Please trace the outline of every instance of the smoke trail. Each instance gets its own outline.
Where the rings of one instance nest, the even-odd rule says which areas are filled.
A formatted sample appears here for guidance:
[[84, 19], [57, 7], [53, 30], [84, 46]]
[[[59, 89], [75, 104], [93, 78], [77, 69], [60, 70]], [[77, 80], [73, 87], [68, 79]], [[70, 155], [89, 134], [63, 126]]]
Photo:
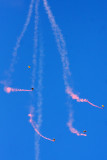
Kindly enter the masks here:
[[4, 87], [4, 91], [8, 93], [13, 92], [29, 92], [30, 91], [31, 93], [32, 90], [19, 89], [8, 87]]
[[14, 66], [16, 62], [17, 52], [18, 48], [20, 47], [20, 43], [22, 39], [29, 24], [31, 17], [33, 8], [34, 0], [31, 0], [31, 3], [30, 4], [28, 13], [27, 18], [22, 31], [20, 35], [17, 40], [14, 50], [12, 55], [12, 59], [9, 70], [8, 74], [8, 78], [10, 82], [11, 77], [11, 73], [14, 72]]
[[37, 52], [38, 38], [38, 27], [39, 15], [38, 10], [39, 4], [39, 0], [36, 1], [35, 10], [35, 22], [34, 35], [34, 48], [33, 61], [33, 65], [32, 78], [32, 87], [34, 87], [36, 78], [36, 73], [35, 75], [36, 71], [36, 60]]
[[38, 121], [39, 128], [40, 126], [42, 121], [41, 118], [42, 117], [41, 113], [42, 99], [42, 79], [43, 69], [42, 65], [43, 67], [43, 51], [41, 47], [40, 51], [40, 55], [39, 66], [39, 73], [38, 73], [39, 75], [38, 80], [39, 78], [38, 85], [38, 94], [37, 92], [38, 96], [38, 104], [37, 102], [38, 110], [38, 116], [39, 114]]
[[[37, 93], [38, 97], [37, 104], [38, 120], [37, 121], [38, 129], [39, 131], [41, 126], [42, 120], [42, 80], [43, 66], [42, 68], [43, 64], [43, 50], [41, 45], [40, 50], [39, 64], [39, 68], [38, 77], [39, 75], [38, 80], [39, 78], [38, 85], [38, 89]], [[36, 160], [40, 159], [39, 158], [39, 151], [40, 153], [39, 149], [40, 151], [39, 146], [39, 140], [40, 138], [36, 136], [36, 141], [35, 145], [36, 149]]]
[[[31, 82], [32, 86], [30, 86], [35, 88], [36, 74], [36, 61], [37, 53], [38, 39], [38, 30], [39, 16], [38, 7], [39, 9], [39, 0], [36, 0], [35, 7], [35, 19], [34, 34], [34, 47], [33, 60], [33, 64], [32, 79], [32, 84]], [[37, 137], [36, 133], [35, 135], [35, 147], [36, 153], [35, 151], [36, 155], [35, 153], [35, 159], [38, 160], [39, 160], [39, 137]], [[31, 122], [30, 122], [32, 126], [38, 135], [39, 135], [38, 126], [33, 120], [31, 116]], [[34, 95], [32, 95], [33, 101], [34, 99]], [[32, 108], [29, 109], [32, 111]]]
[[[66, 92], [68, 93], [70, 86], [69, 82], [68, 81], [71, 77], [71, 75], [69, 67], [69, 63], [67, 55], [66, 45], [62, 34], [61, 31], [55, 21], [54, 17], [50, 8], [47, 2], [47, 0], [43, 0], [45, 9], [48, 15], [48, 17], [55, 35], [58, 48], [58, 49], [60, 53], [63, 65], [64, 77], [64, 84], [65, 82]], [[91, 105], [99, 108], [102, 108], [98, 106], [93, 104], [87, 100], [85, 99], [80, 99], [78, 96], [77, 100], [79, 103], [79, 99], [82, 103], [82, 100], [85, 102], [89, 103]], [[73, 95], [75, 95], [72, 91], [72, 97], [70, 93], [70, 95], [73, 99]]]
[[[71, 81], [71, 73], [69, 67], [69, 63], [67, 55], [66, 44], [62, 34], [61, 31], [56, 23], [55, 19], [49, 6], [47, 0], [43, 0], [44, 6], [45, 9], [48, 16], [48, 18], [51, 24], [52, 29], [54, 33], [56, 40], [58, 49], [61, 56], [61, 58], [63, 66], [63, 73], [65, 88], [65, 90], [68, 94], [68, 88], [71, 88], [69, 82], [70, 79]], [[93, 106], [100, 108], [102, 107], [99, 107], [93, 104], [87, 100], [85, 99], [81, 99], [76, 95], [72, 92], [72, 97], [71, 94], [69, 94], [71, 97], [75, 99], [79, 102], [86, 102]], [[72, 126], [73, 121], [70, 117], [68, 124], [67, 124], [72, 133], [74, 133], [78, 135], [83, 135], [80, 133]], [[72, 114], [71, 110], [70, 113]]]
[[49, 20], [51, 24], [52, 29], [54, 33], [56, 40], [59, 52], [60, 53], [63, 66], [64, 75], [64, 79], [65, 87], [69, 86], [68, 79], [71, 74], [69, 68], [69, 62], [67, 56], [66, 45], [62, 34], [61, 31], [55, 21], [54, 17], [50, 8], [48, 4], [47, 0], [43, 0], [45, 9], [48, 15]]
[[[62, 34], [58, 26], [55, 21], [54, 17], [49, 6], [47, 2], [47, 0], [43, 0], [45, 9], [48, 15], [49, 20], [51, 24], [52, 29], [54, 33], [56, 40], [59, 52], [60, 53], [63, 66], [63, 72], [64, 80], [65, 88], [66, 90], [69, 86], [69, 83], [68, 82], [69, 78], [71, 75], [69, 68], [69, 62], [67, 56], [66, 45]], [[73, 127], [71, 122], [72, 122], [70, 118], [69, 124], [68, 122], [71, 131], [76, 134], [78, 133], [79, 135], [79, 132], [74, 128]]]
[[29, 115], [28, 113], [28, 115], [30, 118], [29, 122], [30, 122], [36, 133], [43, 138], [47, 140], [55, 142], [54, 141], [54, 139], [51, 139], [44, 136], [38, 131], [37, 127], [38, 127], [34, 121], [33, 122], [33, 118], [32, 109]]
[[70, 95], [72, 98], [73, 99], [74, 99], [78, 102], [86, 102], [93, 106], [98, 108], [103, 109], [103, 108], [96, 105], [95, 105], [87, 100], [88, 99], [79, 98], [79, 96], [78, 95], [73, 93], [71, 88], [68, 87], [66, 90], [66, 93]]
[[71, 112], [69, 116], [69, 122], [67, 123], [67, 127], [68, 126], [70, 131], [78, 136], [88, 136], [85, 134], [81, 133], [76, 129], [73, 127], [73, 123], [72, 112]]
[[69, 120], [69, 122], [67, 124], [71, 132], [77, 135], [78, 136], [88, 136], [86, 135], [87, 134], [79, 133], [79, 131], [72, 126], [73, 121], [71, 120]]

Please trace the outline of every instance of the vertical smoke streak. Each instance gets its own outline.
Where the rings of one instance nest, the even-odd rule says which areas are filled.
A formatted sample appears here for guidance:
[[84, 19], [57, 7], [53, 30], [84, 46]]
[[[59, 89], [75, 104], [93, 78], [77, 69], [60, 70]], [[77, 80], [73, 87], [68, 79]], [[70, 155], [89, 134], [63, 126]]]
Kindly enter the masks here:
[[[34, 129], [37, 134], [35, 134], [35, 151], [36, 149], [35, 156], [36, 160], [40, 159], [39, 158], [39, 138], [41, 138], [37, 136], [39, 135], [40, 136], [45, 139], [52, 141], [55, 141], [51, 139], [46, 137], [41, 134], [40, 134], [39, 130], [41, 125], [42, 118], [41, 120], [42, 115], [41, 112], [42, 100], [42, 96], [41, 92], [42, 88], [42, 52], [43, 52], [41, 49], [40, 53], [41, 51], [40, 57], [39, 72], [38, 90], [37, 91], [38, 100], [37, 105], [38, 108], [37, 108], [36, 112], [38, 112], [38, 115], [36, 127], [34, 126], [34, 122], [35, 123], [33, 119], [32, 118], [31, 123]], [[37, 59], [36, 61], [37, 57], [38, 39], [38, 31], [39, 15], [38, 9], [39, 7], [39, 0], [37, 0], [35, 6], [35, 21], [34, 36], [34, 47], [33, 62], [32, 80], [32, 84], [31, 82], [32, 86], [31, 87], [35, 88], [36, 75]], [[34, 94], [32, 94], [32, 98], [33, 98], [32, 100], [34, 101]], [[36, 106], [33, 104], [32, 104], [31, 106]], [[32, 111], [32, 107], [29, 109]], [[31, 102], [33, 103], [35, 102]], [[34, 107], [33, 108], [35, 109]]]
[[39, 0], [37, 0], [35, 6], [35, 23], [34, 36], [34, 48], [33, 61], [33, 65], [32, 78], [32, 87], [34, 87], [36, 78], [36, 60], [37, 52], [38, 38], [38, 27], [39, 15], [38, 10], [39, 4]]
[[[41, 109], [42, 105], [42, 80], [43, 66], [42, 68], [43, 64], [43, 50], [41, 46], [40, 47], [40, 52], [39, 65], [38, 80], [38, 85], [37, 96], [38, 94], [37, 107], [38, 118], [37, 123], [38, 129], [39, 131], [41, 126], [42, 120], [42, 107]], [[39, 154], [40, 150], [39, 145], [40, 136], [39, 138], [37, 134], [35, 138], [36, 138], [35, 146], [36, 148], [36, 160], [40, 159], [39, 158]]]
[[27, 18], [22, 31], [20, 35], [17, 40], [14, 50], [12, 56], [12, 58], [10, 66], [8, 73], [8, 81], [11, 81], [11, 75], [13, 71], [14, 73], [14, 66], [16, 62], [17, 52], [18, 48], [20, 47], [20, 43], [25, 33], [30, 22], [31, 17], [33, 8], [34, 0], [31, 0], [31, 3], [30, 4], [28, 13]]
[[48, 15], [49, 20], [51, 24], [52, 29], [54, 33], [56, 40], [58, 49], [61, 56], [61, 58], [63, 66], [63, 70], [65, 87], [69, 86], [68, 80], [70, 75], [71, 75], [69, 68], [69, 62], [67, 56], [67, 54], [66, 45], [62, 34], [61, 31], [56, 23], [55, 19], [49, 6], [47, 0], [43, 0], [45, 9]]
[[[32, 79], [32, 86], [31, 87], [35, 88], [36, 74], [36, 67], [37, 65], [36, 64], [37, 60], [36, 62], [37, 53], [38, 39], [38, 30], [39, 16], [38, 7], [39, 9], [39, 0], [36, 0], [35, 9], [35, 21], [34, 36], [34, 49], [33, 60], [33, 64]], [[39, 141], [40, 137], [35, 133], [35, 160], [39, 160], [39, 151], [40, 153], [39, 148]], [[40, 115], [39, 114], [41, 113], [38, 113], [38, 118]], [[37, 132], [39, 128], [37, 126]], [[34, 94], [33, 97], [34, 99]]]
[[[67, 88], [70, 88], [69, 79], [71, 80], [71, 73], [69, 67], [69, 63], [67, 55], [66, 44], [62, 34], [61, 31], [56, 23], [55, 19], [49, 6], [47, 0], [43, 0], [44, 6], [45, 9], [48, 16], [48, 18], [51, 24], [52, 29], [54, 33], [56, 40], [58, 49], [61, 56], [61, 58], [63, 66], [63, 70], [64, 82], [65, 86], [65, 90], [66, 92]], [[71, 120], [69, 124], [71, 124], [67, 126], [70, 128], [70, 127], [74, 130], [70, 130], [72, 131], [77, 129], [73, 128], [72, 123], [73, 123], [73, 119], [72, 122]], [[72, 115], [72, 111], [70, 109], [70, 115]], [[74, 133], [76, 134], [75, 131]]]

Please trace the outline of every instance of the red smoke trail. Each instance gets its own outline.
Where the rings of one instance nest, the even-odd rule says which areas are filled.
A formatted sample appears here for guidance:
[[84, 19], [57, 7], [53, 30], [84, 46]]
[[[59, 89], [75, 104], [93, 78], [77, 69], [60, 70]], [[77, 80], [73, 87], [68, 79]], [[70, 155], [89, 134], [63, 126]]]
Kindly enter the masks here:
[[30, 122], [36, 133], [43, 138], [47, 140], [52, 141], [54, 142], [55, 141], [51, 139], [44, 136], [39, 132], [37, 128], [38, 128], [38, 127], [34, 121], [33, 122], [33, 117], [32, 110], [30, 114], [27, 115], [30, 117], [29, 123]]
[[71, 88], [69, 87], [68, 86], [66, 90], [67, 94], [69, 94], [72, 98], [73, 99], [74, 99], [78, 102], [86, 102], [93, 106], [98, 108], [103, 109], [103, 108], [96, 105], [95, 105], [87, 100], [88, 99], [79, 98], [79, 96], [78, 95], [73, 93]]
[[26, 92], [29, 91], [27, 92], [32, 91], [32, 90], [19, 89], [8, 87], [4, 87], [4, 91], [8, 93], [13, 92]]
[[67, 123], [67, 127], [68, 126], [70, 131], [78, 136], [88, 136], [85, 134], [81, 133], [76, 129], [74, 128], [72, 124], [73, 124], [72, 113], [70, 113], [69, 122]]

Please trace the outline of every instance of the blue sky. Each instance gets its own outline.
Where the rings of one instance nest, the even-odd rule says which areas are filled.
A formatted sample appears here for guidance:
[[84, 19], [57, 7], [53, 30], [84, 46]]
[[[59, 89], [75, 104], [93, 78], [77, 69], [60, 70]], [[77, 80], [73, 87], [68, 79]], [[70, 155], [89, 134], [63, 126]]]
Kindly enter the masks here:
[[[85, 128], [87, 131], [87, 137], [79, 137], [71, 133], [66, 125], [68, 121], [69, 109], [67, 105], [67, 97], [64, 86], [62, 65], [51, 27], [44, 9], [42, 0], [41, 0], [39, 10], [39, 35], [42, 35], [43, 52], [44, 56], [43, 60], [43, 89], [42, 94], [43, 98], [42, 113], [42, 120], [41, 133], [50, 138], [57, 138], [55, 143], [40, 138], [40, 159], [43, 160], [71, 159], [75, 160], [84, 158], [88, 160], [107, 160], [107, 154], [106, 148], [107, 140], [107, 110], [106, 108], [107, 104], [106, 100], [107, 90], [107, 3], [105, 0], [93, 1], [78, 0], [74, 1], [68, 0], [59, 1], [55, 0], [49, 2], [57, 23], [61, 29], [66, 42], [72, 77], [71, 81], [72, 83], [72, 87], [76, 93], [78, 93], [81, 98], [85, 98], [98, 105], [105, 105], [104, 111], [93, 107], [86, 103], [78, 103], [71, 99], [74, 121], [74, 127], [78, 129], [81, 133]], [[28, 120], [29, 107], [31, 103], [31, 95], [27, 92], [21, 92], [6, 94], [3, 90], [3, 86], [0, 84], [0, 93], [1, 97], [0, 106], [0, 124], [1, 128], [0, 135], [0, 159], [4, 160], [35, 159], [35, 140], [34, 131]], [[0, 0], [0, 17], [1, 21], [0, 26], [0, 45], [1, 43], [0, 51], [1, 55], [0, 62], [0, 80], [4, 80], [6, 77], [4, 73], [8, 70], [11, 61], [13, 49], [16, 43], [16, 41], [20, 33], [25, 22], [30, 2], [25, 0]], [[34, 40], [33, 42], [34, 26], [34, 11], [33, 13], [30, 24], [24, 37], [21, 42], [21, 45], [18, 51], [18, 62], [15, 66], [15, 71], [12, 75], [12, 88], [22, 88], [29, 89], [31, 86], [31, 76], [32, 68], [28, 70], [27, 66], [32, 63], [33, 48]]]

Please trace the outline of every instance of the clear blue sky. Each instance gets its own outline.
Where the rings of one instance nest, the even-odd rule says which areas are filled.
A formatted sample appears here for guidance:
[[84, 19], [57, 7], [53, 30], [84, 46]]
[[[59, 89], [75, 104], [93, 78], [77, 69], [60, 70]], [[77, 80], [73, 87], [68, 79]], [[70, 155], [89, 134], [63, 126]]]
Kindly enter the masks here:
[[[47, 16], [43, 7], [43, 2], [41, 1], [39, 11], [40, 17], [39, 32], [42, 36], [42, 40], [44, 53], [43, 72], [43, 90], [42, 121], [41, 133], [50, 138], [57, 138], [55, 143], [40, 138], [40, 159], [43, 160], [80, 160], [85, 158], [87, 160], [107, 160], [107, 100], [106, 102], [107, 96], [107, 0], [74, 0], [76, 1], [68, 0], [52, 0], [48, 1], [57, 22], [62, 31], [67, 45], [68, 55], [70, 63], [70, 67], [72, 74], [72, 86], [75, 92], [79, 94], [81, 98], [86, 98], [98, 105], [104, 104], [105, 106], [104, 110], [97, 109], [85, 103], [78, 103], [72, 100], [72, 109], [74, 113], [74, 127], [78, 129], [81, 133], [86, 128], [88, 137], [79, 137], [71, 133], [66, 125], [69, 112], [67, 104], [67, 96], [64, 90], [63, 75], [62, 65], [60, 59], [60, 57], [52, 31]], [[35, 160], [35, 144], [34, 131], [28, 121], [29, 106], [31, 103], [30, 94], [27, 92], [22, 92], [7, 94], [3, 91], [3, 86], [0, 84], [0, 160]], [[5, 71], [9, 68], [13, 50], [17, 39], [24, 25], [30, 2], [30, 0], [0, 0], [0, 80], [5, 79]], [[34, 11], [31, 22], [23, 39], [20, 47], [18, 51], [18, 62], [15, 66], [15, 71], [12, 76], [13, 83], [11, 87], [29, 89], [31, 86], [31, 75], [32, 69], [28, 70], [27, 66], [32, 63], [33, 46], [34, 42], [33, 40], [34, 26]]]

